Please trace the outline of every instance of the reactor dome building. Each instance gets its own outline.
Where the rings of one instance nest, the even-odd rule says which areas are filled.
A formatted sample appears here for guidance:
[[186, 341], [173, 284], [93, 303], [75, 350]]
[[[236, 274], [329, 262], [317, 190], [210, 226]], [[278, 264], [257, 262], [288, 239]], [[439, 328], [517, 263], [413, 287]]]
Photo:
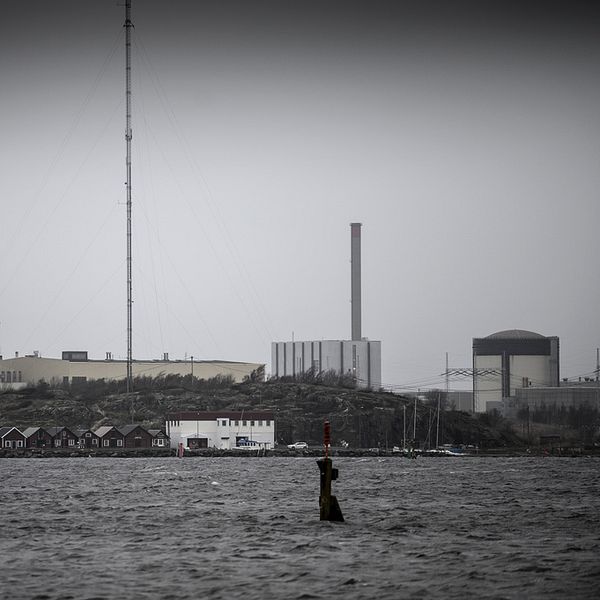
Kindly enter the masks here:
[[559, 385], [559, 338], [555, 336], [548, 337], [531, 331], [516, 329], [495, 332], [485, 338], [473, 338], [473, 411], [484, 412], [494, 409], [502, 410], [510, 398], [514, 398], [517, 389], [533, 387], [550, 387]]

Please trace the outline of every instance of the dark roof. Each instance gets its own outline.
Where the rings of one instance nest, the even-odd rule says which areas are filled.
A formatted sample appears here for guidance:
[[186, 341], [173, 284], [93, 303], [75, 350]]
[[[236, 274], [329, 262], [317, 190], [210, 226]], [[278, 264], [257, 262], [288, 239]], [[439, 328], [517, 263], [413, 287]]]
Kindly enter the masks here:
[[125, 436], [132, 432], [136, 429], [140, 429], [145, 432], [148, 432], [145, 428], [140, 425], [134, 424], [130, 424], [118, 428], [119, 431]]
[[53, 437], [55, 437], [58, 433], [64, 429], [63, 427], [50, 427], [46, 428], [47, 432]]
[[55, 437], [64, 430], [65, 430], [72, 435], [77, 437], [77, 434], [72, 431], [72, 430], [68, 428], [63, 426], [64, 427], [49, 427], [45, 428], [48, 433], [53, 437]]
[[486, 339], [542, 339], [546, 337], [538, 333], [525, 330], [515, 329], [510, 330], [505, 330], [497, 332], [487, 336]]
[[148, 429], [147, 431], [154, 437], [155, 437], [161, 434], [166, 437], [168, 437], [164, 429]]
[[17, 431], [20, 435], [24, 434], [17, 428], [13, 426], [7, 426], [5, 427], [1, 427], [0, 430], [0, 438], [5, 436], [13, 430]]
[[85, 433], [89, 432], [98, 437], [94, 431], [89, 428], [84, 428], [86, 429], [80, 429], [74, 430], [74, 433], [79, 437], [81, 437], [85, 435]]
[[39, 430], [42, 428], [38, 427], [28, 427], [22, 432], [25, 437], [28, 438], [34, 434]]
[[93, 432], [99, 437], [102, 437], [108, 433], [113, 430], [122, 435], [122, 434], [116, 427], [109, 425], [107, 426], [103, 426], [99, 427], [96, 431]]
[[166, 420], [188, 420], [213, 421], [219, 418], [225, 418], [237, 420], [274, 420], [273, 412], [269, 411], [183, 411], [180, 412], [168, 414]]

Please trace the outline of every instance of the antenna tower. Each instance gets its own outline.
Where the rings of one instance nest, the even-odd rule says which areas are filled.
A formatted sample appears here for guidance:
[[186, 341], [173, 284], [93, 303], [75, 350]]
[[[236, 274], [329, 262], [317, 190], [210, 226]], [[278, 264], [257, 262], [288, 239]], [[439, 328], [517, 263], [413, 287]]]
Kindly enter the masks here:
[[126, 154], [127, 224], [127, 369], [126, 388], [128, 393], [132, 391], [133, 384], [132, 369], [132, 254], [132, 238], [131, 217], [132, 211], [131, 188], [131, 142], [132, 138], [131, 117], [131, 30], [133, 26], [131, 19], [131, 0], [125, 0], [125, 21], [124, 25], [126, 32], [125, 39], [126, 61], [126, 128], [125, 132], [126, 148]]

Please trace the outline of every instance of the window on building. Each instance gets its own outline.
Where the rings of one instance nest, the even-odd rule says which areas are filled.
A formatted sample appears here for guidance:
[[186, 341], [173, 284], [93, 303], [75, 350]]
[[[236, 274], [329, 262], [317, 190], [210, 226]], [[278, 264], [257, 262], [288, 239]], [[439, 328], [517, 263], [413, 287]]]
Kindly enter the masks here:
[[23, 440], [17, 440], [17, 447], [23, 447]]
[[242, 421], [242, 426], [245, 427], [247, 426], [247, 421], [245, 420]]
[[61, 443], [61, 440], [59, 439], [55, 439], [55, 447], [60, 447]]
[[122, 447], [123, 445], [123, 440], [118, 438], [116, 442], [118, 447]]
[[70, 446], [74, 446], [75, 444], [75, 440], [71, 438], [68, 441], [68, 445]]
[[91, 432], [86, 432], [85, 435], [85, 437], [89, 438], [90, 436], [91, 438]]
[[18, 381], [21, 382], [22, 382], [22, 371], [18, 371]]
[[253, 419], [250, 424], [251, 427], [254, 427], [255, 426], [255, 422]]
[[93, 438], [92, 441], [92, 446], [97, 446], [98, 444], [98, 440], [95, 438]]
[[267, 427], [269, 427], [271, 425], [271, 421], [270, 420], [266, 420], [266, 422], [265, 422]]
[[104, 447], [108, 447], [109, 445], [109, 441], [108, 439], [104, 439], [103, 441], [103, 445]]
[[7, 383], [11, 383], [11, 372], [9, 371], [7, 371], [7, 377], [6, 381]]
[[263, 421], [261, 420], [258, 421], [258, 426], [261, 427], [263, 426]]
[[235, 426], [239, 426], [239, 420], [235, 420]]
[[226, 426], [227, 422], [226, 420], [222, 420], [221, 424], [224, 428]]
[[5, 440], [4, 446], [8, 448], [10, 448], [11, 445], [10, 440]]

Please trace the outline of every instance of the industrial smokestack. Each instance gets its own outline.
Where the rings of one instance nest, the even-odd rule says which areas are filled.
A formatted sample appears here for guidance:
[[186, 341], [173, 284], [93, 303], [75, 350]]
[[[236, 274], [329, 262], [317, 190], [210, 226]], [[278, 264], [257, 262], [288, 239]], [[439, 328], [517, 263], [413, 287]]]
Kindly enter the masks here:
[[362, 223], [351, 223], [351, 340], [362, 340], [361, 329], [361, 231]]

